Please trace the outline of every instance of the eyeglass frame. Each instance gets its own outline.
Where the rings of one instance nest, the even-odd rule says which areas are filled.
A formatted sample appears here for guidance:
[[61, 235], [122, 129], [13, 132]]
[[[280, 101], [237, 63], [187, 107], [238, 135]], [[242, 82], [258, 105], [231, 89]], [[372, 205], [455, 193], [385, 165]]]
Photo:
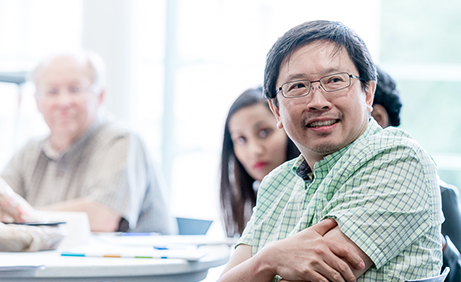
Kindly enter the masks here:
[[[95, 92], [95, 89], [98, 89], [96, 83], [92, 83], [91, 85], [84, 87], [68, 87], [71, 88], [78, 88], [81, 90], [80, 91], [72, 93], [72, 92], [68, 90], [69, 93], [74, 95], [77, 94], [79, 95], [84, 93]], [[45, 91], [40, 89], [36, 89], [35, 94], [36, 97], [50, 99], [55, 99], [59, 96], [61, 91], [58, 92], [58, 93], [51, 95]]]
[[[353, 74], [349, 74], [348, 72], [340, 72], [338, 73], [330, 74], [322, 77], [318, 80], [313, 81], [309, 80], [298, 80], [290, 81], [283, 83], [278, 89], [277, 87], [275, 94], [277, 95], [280, 91], [284, 98], [298, 98], [307, 96], [310, 94], [311, 90], [312, 83], [319, 82], [320, 85], [322, 89], [326, 92], [334, 92], [342, 90], [348, 87], [352, 84], [351, 79], [352, 78], [358, 79], [358, 80], [362, 81], [363, 79]], [[339, 74], [347, 74], [349, 78], [349, 83], [347, 86], [333, 90], [326, 90], [321, 81], [323, 79], [330, 76], [338, 75]], [[305, 82], [309, 82], [309, 87], [307, 93], [299, 96], [285, 96], [285, 94], [283, 90], [282, 89], [283, 86], [289, 83], [300, 82]]]

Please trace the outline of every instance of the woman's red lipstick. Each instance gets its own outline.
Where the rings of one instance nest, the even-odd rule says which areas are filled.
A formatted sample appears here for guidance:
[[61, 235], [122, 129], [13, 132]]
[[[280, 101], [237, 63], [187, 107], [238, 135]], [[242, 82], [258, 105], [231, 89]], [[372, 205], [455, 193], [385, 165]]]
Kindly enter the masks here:
[[266, 162], [257, 162], [254, 166], [255, 169], [261, 169], [265, 167], [268, 163]]

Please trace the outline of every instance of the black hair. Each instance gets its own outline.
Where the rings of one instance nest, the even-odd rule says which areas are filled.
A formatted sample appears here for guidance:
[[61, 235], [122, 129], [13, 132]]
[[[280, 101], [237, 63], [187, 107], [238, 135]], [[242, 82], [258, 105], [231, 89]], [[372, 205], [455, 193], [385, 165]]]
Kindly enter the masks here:
[[388, 115], [389, 119], [389, 124], [392, 126], [400, 126], [400, 112], [402, 105], [399, 94], [399, 90], [397, 89], [395, 81], [388, 74], [378, 67], [377, 66], [378, 80], [373, 103], [374, 106], [376, 104], [384, 107]]
[[[253, 207], [256, 203], [256, 194], [253, 188], [254, 178], [250, 176], [236, 156], [229, 128], [229, 122], [234, 113], [243, 108], [260, 103], [265, 105], [269, 108], [267, 101], [262, 94], [262, 88], [256, 88], [254, 89], [249, 89], [242, 93], [234, 102], [230, 108], [225, 123], [221, 160], [220, 200], [227, 236], [232, 237], [237, 234], [242, 233], [248, 219], [245, 216], [245, 205], [249, 200]], [[298, 149], [292, 141], [287, 137], [287, 145], [286, 152], [287, 160], [297, 157], [300, 153]]]
[[358, 71], [363, 90], [365, 90], [367, 85], [370, 80], [376, 81], [376, 70], [370, 54], [363, 40], [351, 29], [339, 22], [320, 20], [316, 21], [310, 21], [297, 26], [291, 29], [275, 42], [267, 55], [264, 76], [264, 96], [269, 99], [276, 98], [276, 82], [278, 78], [281, 65], [284, 60], [288, 58], [299, 48], [315, 41], [323, 40], [332, 42], [336, 44], [336, 53], [342, 49], [346, 50], [348, 54]]

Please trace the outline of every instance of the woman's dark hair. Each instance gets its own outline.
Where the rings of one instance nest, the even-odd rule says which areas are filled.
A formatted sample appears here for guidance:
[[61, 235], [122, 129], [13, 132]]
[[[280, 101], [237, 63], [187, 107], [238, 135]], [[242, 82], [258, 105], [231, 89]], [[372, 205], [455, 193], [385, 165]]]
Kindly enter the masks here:
[[297, 26], [289, 30], [280, 38], [276, 42], [272, 47], [267, 55], [264, 76], [264, 94], [267, 99], [276, 98], [276, 82], [278, 78], [281, 65], [284, 60], [288, 58], [299, 48], [315, 41], [323, 40], [332, 42], [336, 44], [336, 48], [335, 52], [341, 51], [342, 47], [347, 52], [358, 71], [362, 86], [364, 90], [370, 80], [376, 81], [376, 70], [370, 54], [363, 40], [351, 29], [339, 22], [335, 22], [322, 20], [310, 21]]
[[378, 81], [373, 102], [373, 106], [377, 104], [383, 106], [388, 114], [389, 120], [389, 124], [396, 127], [400, 125], [400, 111], [402, 107], [402, 104], [400, 100], [399, 91], [396, 86], [396, 84], [392, 77], [377, 66], [378, 77]]
[[[243, 108], [260, 103], [265, 105], [269, 108], [267, 101], [262, 95], [262, 88], [248, 89], [237, 98], [229, 109], [225, 124], [223, 144], [221, 159], [221, 172], [220, 195], [221, 208], [223, 215], [227, 236], [232, 237], [237, 234], [241, 235], [248, 219], [245, 216], [245, 204], [250, 201], [253, 207], [256, 203], [256, 194], [253, 188], [253, 184], [255, 179], [250, 176], [235, 155], [233, 143], [229, 129], [229, 122], [234, 113]], [[297, 157], [300, 153], [292, 141], [287, 137], [288, 141], [286, 151], [287, 160]]]

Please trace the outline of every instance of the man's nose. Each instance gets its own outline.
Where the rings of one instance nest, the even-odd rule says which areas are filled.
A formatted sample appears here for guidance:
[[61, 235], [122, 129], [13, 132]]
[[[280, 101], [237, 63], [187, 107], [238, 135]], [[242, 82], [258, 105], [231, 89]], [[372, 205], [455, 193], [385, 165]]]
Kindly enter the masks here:
[[316, 110], [327, 109], [331, 107], [331, 103], [325, 96], [325, 92], [322, 88], [319, 82], [315, 82], [315, 84], [311, 84], [311, 89], [308, 98], [310, 95], [310, 99], [308, 100], [308, 104], [309, 108]]
[[59, 93], [57, 99], [57, 103], [62, 106], [66, 106], [73, 102], [73, 98], [71, 97], [71, 93], [66, 89], [61, 89]]

